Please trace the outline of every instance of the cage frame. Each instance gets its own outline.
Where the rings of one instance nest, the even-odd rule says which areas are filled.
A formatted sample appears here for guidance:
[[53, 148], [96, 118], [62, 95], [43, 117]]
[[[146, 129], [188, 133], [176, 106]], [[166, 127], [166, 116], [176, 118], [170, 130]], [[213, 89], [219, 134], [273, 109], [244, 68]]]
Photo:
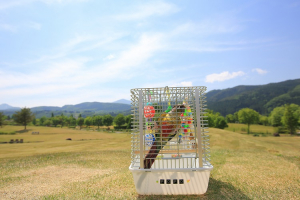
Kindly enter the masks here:
[[[209, 147], [207, 131], [207, 122], [204, 115], [206, 108], [205, 92], [206, 88], [205, 86], [183, 87], [167, 87], [155, 88], [136, 88], [131, 90], [132, 112], [132, 127], [133, 125], [132, 134], [131, 163], [129, 168], [134, 177], [136, 188], [139, 194], [202, 194], [206, 192], [208, 185], [209, 175], [213, 167], [210, 163]], [[191, 164], [190, 167], [180, 167], [180, 160], [186, 157], [180, 157], [174, 162], [179, 161], [179, 167], [158, 167], [144, 168], [144, 162], [146, 151], [145, 149], [146, 125], [148, 125], [148, 119], [146, 120], [144, 113], [147, 102], [149, 99], [149, 91], [158, 92], [154, 94], [154, 102], [161, 106], [160, 113], [163, 113], [165, 109], [162, 107], [166, 106], [166, 102], [176, 105], [180, 102], [187, 100], [188, 101], [187, 105], [194, 104], [191, 105], [193, 117], [197, 119], [193, 121], [194, 129], [194, 134], [196, 146], [196, 150], [191, 154], [195, 164]], [[202, 187], [192, 190], [186, 186], [184, 191], [178, 192], [173, 189], [179, 186], [177, 184], [165, 185], [160, 187], [156, 186], [152, 189], [144, 186], [138, 185], [142, 176], [149, 182], [156, 180], [156, 182], [160, 180], [172, 180], [170, 179], [160, 179], [168, 174], [173, 177], [172, 173], [179, 176], [192, 177], [198, 177], [196, 181]], [[160, 159], [155, 158], [154, 162], [165, 164], [174, 158], [170, 158], [169, 157]], [[179, 153], [179, 143], [177, 143], [178, 149], [178, 155], [189, 155], [182, 150]], [[185, 180], [183, 179], [173, 179], [174, 183], [180, 180]], [[159, 154], [167, 155], [160, 152]], [[178, 133], [175, 134], [178, 138]], [[134, 138], [137, 141], [133, 142]], [[164, 151], [162, 148], [160, 151]], [[167, 191], [166, 188], [170, 188]]]

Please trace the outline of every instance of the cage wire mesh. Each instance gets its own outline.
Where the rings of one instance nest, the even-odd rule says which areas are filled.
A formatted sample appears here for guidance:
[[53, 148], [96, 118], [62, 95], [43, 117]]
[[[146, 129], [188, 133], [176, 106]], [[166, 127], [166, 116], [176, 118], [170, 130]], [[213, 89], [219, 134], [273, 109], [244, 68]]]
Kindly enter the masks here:
[[175, 87], [153, 88], [139, 88], [131, 90], [132, 112], [132, 125], [131, 168], [136, 169], [183, 169], [206, 168], [211, 168], [210, 159], [209, 139], [207, 133], [207, 122], [204, 115], [206, 107], [205, 95], [206, 87], [200, 86], [198, 87]]

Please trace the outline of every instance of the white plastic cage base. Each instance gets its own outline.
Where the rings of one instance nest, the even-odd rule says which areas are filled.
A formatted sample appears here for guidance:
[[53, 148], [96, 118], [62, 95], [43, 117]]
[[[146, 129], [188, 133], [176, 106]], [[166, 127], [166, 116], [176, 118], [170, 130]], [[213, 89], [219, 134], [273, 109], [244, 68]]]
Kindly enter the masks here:
[[189, 171], [172, 171], [166, 170], [152, 171], [146, 172], [148, 171], [135, 171], [137, 170], [132, 171], [133, 176], [136, 188], [138, 194], [143, 195], [200, 195], [206, 193], [208, 186], [209, 178], [211, 169], [202, 170], [198, 171], [195, 168], [193, 171], [189, 169]]
[[[136, 166], [132, 164], [128, 169], [132, 172], [137, 192], [141, 195], [197, 195], [204, 194], [207, 190], [209, 181], [210, 171], [214, 168], [209, 162], [205, 162], [207, 163], [202, 167], [197, 166], [196, 168], [183, 168], [155, 169], [140, 169]], [[178, 163], [182, 163], [182, 165], [187, 166], [187, 160], [181, 158], [174, 161]], [[154, 162], [164, 162], [165, 167], [167, 165], [166, 163], [174, 160], [161, 159]], [[193, 160], [196, 164], [200, 162], [196, 160]], [[176, 166], [174, 163], [172, 167]]]

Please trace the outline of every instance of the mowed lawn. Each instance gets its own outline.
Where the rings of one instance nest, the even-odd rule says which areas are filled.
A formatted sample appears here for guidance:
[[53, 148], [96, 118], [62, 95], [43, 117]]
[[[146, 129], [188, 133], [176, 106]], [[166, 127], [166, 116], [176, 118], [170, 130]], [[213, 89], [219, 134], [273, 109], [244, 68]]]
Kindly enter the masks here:
[[[24, 139], [24, 144], [0, 144], [0, 199], [200, 199], [300, 199], [300, 137], [256, 137], [231, 131], [210, 128], [211, 160], [214, 168], [211, 174], [208, 190], [206, 194], [198, 196], [140, 196], [136, 192], [132, 176], [128, 168], [130, 164], [130, 141], [131, 135], [127, 133], [111, 133], [63, 128], [34, 127], [29, 125], [28, 132], [22, 131], [24, 127], [16, 126], [4, 126], [0, 131], [5, 132], [18, 131], [17, 135], [0, 135], [0, 142], [8, 142], [12, 139]], [[32, 131], [39, 131], [40, 135], [32, 135]], [[72, 140], [65, 140], [72, 137]]]

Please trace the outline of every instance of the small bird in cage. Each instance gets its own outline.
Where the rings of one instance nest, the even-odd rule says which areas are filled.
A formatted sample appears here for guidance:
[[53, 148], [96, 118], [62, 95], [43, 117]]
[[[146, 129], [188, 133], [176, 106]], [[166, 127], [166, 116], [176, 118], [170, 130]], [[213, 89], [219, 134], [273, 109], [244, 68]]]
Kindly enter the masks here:
[[148, 153], [145, 157], [144, 162], [144, 168], [146, 169], [150, 169], [160, 151], [167, 143], [169, 141], [176, 135], [181, 126], [181, 120], [180, 118], [182, 113], [184, 113], [186, 106], [182, 104], [180, 105], [175, 105], [170, 111], [166, 113], [162, 113], [158, 118], [156, 124], [154, 128], [155, 132], [155, 140], [152, 145]]

